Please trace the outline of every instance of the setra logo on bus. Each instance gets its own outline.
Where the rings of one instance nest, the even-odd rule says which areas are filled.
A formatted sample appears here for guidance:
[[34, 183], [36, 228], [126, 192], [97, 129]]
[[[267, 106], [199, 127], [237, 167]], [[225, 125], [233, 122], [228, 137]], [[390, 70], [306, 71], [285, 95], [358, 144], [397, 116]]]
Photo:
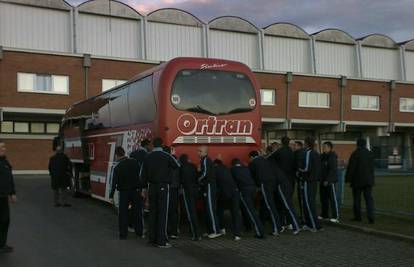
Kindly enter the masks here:
[[220, 135], [224, 134], [229, 135], [252, 135], [253, 123], [249, 120], [222, 120], [218, 119], [214, 116], [209, 116], [208, 118], [198, 119], [191, 114], [182, 114], [177, 121], [177, 127], [180, 132], [185, 135]]

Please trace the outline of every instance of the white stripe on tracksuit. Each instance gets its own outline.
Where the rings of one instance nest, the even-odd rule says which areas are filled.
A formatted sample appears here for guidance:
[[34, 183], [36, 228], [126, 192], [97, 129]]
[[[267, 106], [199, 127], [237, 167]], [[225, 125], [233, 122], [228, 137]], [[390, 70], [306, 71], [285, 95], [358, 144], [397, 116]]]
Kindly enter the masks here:
[[193, 239], [196, 237], [195, 234], [192, 220], [190, 214], [189, 207], [187, 203], [187, 200], [185, 191], [183, 188], [183, 195], [185, 207], [186, 211], [190, 226], [193, 237]]
[[333, 184], [331, 184], [332, 192], [333, 192], [333, 196], [335, 204], [336, 214], [336, 218], [334, 219], [339, 219], [339, 211], [337, 199], [335, 185]]
[[278, 190], [281, 197], [284, 203], [286, 209], [288, 210], [292, 220], [292, 222], [297, 230], [299, 230], [299, 226], [293, 213], [293, 212], [289, 206], [283, 193], [280, 187], [280, 185], [278, 185]]
[[170, 187], [168, 183], [167, 186], [167, 200], [166, 213], [165, 230], [166, 239], [168, 242], [168, 221], [169, 207], [169, 203]]
[[304, 183], [304, 195], [306, 196], [304, 196], [308, 212], [308, 217], [310, 218], [312, 225], [313, 229], [317, 230], [316, 229], [316, 225], [315, 224], [313, 215], [308, 202], [308, 194], [307, 190], [308, 184], [305, 180]]
[[245, 201], [244, 201], [242, 193], [240, 193], [241, 200], [247, 211], [251, 220], [253, 223], [254, 224], [257, 236], [260, 236], [261, 234], [258, 228], [255, 220], [251, 212]]
[[207, 194], [209, 210], [210, 215], [211, 219], [212, 227], [215, 234], [217, 234], [218, 233], [216, 227], [216, 223], [213, 211], [213, 207], [211, 197], [211, 188], [209, 183], [208, 186], [208, 190]]
[[273, 212], [268, 202], [267, 196], [265, 191], [264, 186], [265, 185], [261, 184], [261, 189], [265, 203], [269, 212], [270, 213], [273, 224], [273, 232], [278, 233], [279, 233], [277, 227], [278, 229], [277, 225]]

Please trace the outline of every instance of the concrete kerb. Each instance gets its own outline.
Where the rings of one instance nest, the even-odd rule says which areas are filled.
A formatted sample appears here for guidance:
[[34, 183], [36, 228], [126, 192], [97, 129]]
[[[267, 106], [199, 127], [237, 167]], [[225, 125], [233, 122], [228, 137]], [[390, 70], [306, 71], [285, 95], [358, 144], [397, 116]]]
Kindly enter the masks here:
[[351, 230], [357, 232], [361, 232], [367, 234], [376, 236], [393, 240], [408, 242], [414, 244], [414, 237], [395, 233], [384, 231], [376, 230], [371, 228], [359, 226], [343, 223], [329, 223], [330, 226], [332, 226], [346, 229]]

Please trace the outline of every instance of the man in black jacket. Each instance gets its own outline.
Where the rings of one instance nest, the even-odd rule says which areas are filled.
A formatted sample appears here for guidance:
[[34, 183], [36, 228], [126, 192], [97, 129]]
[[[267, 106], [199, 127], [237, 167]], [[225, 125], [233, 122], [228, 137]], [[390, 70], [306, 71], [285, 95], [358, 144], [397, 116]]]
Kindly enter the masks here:
[[7, 245], [7, 240], [8, 230], [10, 222], [10, 213], [9, 202], [14, 203], [17, 201], [14, 180], [12, 173], [12, 167], [8, 161], [6, 157], [6, 147], [4, 141], [0, 140], [0, 253], [8, 253], [13, 251], [13, 248]]
[[196, 207], [198, 196], [198, 184], [197, 169], [195, 165], [190, 162], [187, 154], [182, 154], [180, 157], [180, 164], [181, 166], [179, 170], [180, 176], [180, 181], [182, 185], [183, 191], [183, 198], [187, 216], [189, 223], [193, 241], [197, 241], [201, 240], [200, 228], [199, 225]]
[[[323, 153], [321, 156], [321, 172], [320, 193], [321, 211], [321, 215], [319, 219], [329, 220], [334, 223], [339, 223], [339, 208], [337, 198], [336, 189], [336, 185], [338, 181], [337, 172], [337, 155], [333, 150], [333, 146], [332, 142], [324, 142], [323, 147]], [[331, 216], [329, 216], [329, 208], [331, 208]]]
[[142, 201], [140, 197], [139, 185], [139, 176], [140, 168], [138, 162], [134, 159], [126, 157], [124, 149], [121, 147], [116, 147], [115, 151], [115, 155], [117, 162], [113, 172], [112, 185], [109, 197], [112, 203], [115, 191], [115, 190], [119, 190], [119, 237], [122, 241], [127, 238], [128, 230], [128, 207], [131, 203], [132, 215], [132, 220], [136, 235], [142, 237], [143, 235], [142, 213], [137, 211], [142, 210]]
[[354, 221], [361, 221], [361, 193], [365, 194], [364, 195], [369, 223], [373, 224], [375, 222], [374, 213], [374, 201], [372, 195], [372, 188], [375, 184], [374, 165], [374, 159], [373, 155], [366, 147], [366, 139], [358, 139], [357, 142], [357, 148], [352, 154], [349, 160], [346, 175], [346, 182], [349, 183], [352, 188], [354, 205], [353, 203], [354, 215]]
[[250, 151], [249, 156], [251, 161], [249, 165], [252, 175], [257, 185], [260, 189], [263, 197], [263, 201], [270, 215], [272, 223], [272, 234], [276, 236], [285, 230], [281, 225], [278, 212], [277, 211], [273, 195], [275, 186], [274, 177], [272, 166], [268, 160], [263, 157], [259, 155], [257, 151]]
[[314, 138], [308, 136], [305, 140], [305, 153], [304, 168], [299, 170], [302, 174], [303, 180], [303, 186], [302, 195], [304, 202], [304, 219], [305, 225], [302, 229], [314, 232], [322, 229], [319, 220], [317, 216], [315, 205], [317, 189], [317, 184], [320, 178], [320, 156], [318, 152], [314, 150], [315, 142]]
[[54, 202], [55, 207], [59, 207], [63, 205], [65, 208], [70, 206], [67, 201], [68, 196], [68, 192], [67, 188], [71, 185], [72, 169], [72, 165], [70, 159], [64, 154], [61, 146], [57, 146], [55, 155], [50, 158], [48, 167], [51, 178], [51, 186], [54, 191]]
[[138, 162], [141, 167], [146, 157], [150, 150], [150, 144], [151, 146], [150, 140], [146, 139], [145, 139], [141, 141], [139, 149], [135, 150], [136, 151], [131, 152], [130, 157], [134, 159]]
[[[169, 213], [168, 218], [168, 230], [167, 228], [168, 236], [172, 239], [178, 239], [179, 217], [179, 190], [180, 182], [179, 169], [171, 169], [171, 173], [170, 173], [172, 181], [170, 187]], [[172, 147], [164, 146], [163, 150], [170, 155], [176, 159], [174, 155], [172, 155]]]
[[260, 238], [264, 238], [264, 229], [263, 224], [260, 219], [254, 206], [254, 198], [256, 194], [256, 185], [251, 175], [249, 168], [241, 164], [240, 159], [236, 158], [232, 160], [232, 165], [231, 172], [238, 186], [240, 193], [240, 198], [243, 205], [250, 221], [253, 226], [255, 233], [255, 237]]
[[295, 160], [294, 153], [291, 148], [290, 145], [290, 139], [286, 136], [285, 136], [281, 139], [282, 145], [282, 146], [267, 157], [270, 159], [284, 172], [284, 174], [288, 179], [289, 184], [290, 188], [289, 194], [292, 196], [294, 191], [296, 176], [295, 178]]
[[199, 155], [200, 159], [200, 175], [198, 179], [199, 183], [202, 185], [205, 198], [205, 206], [207, 213], [207, 219], [209, 224], [210, 232], [208, 236], [210, 238], [216, 238], [222, 235], [220, 230], [216, 212], [216, 178], [213, 163], [208, 155], [208, 148], [205, 146], [201, 146], [198, 150]]
[[179, 168], [181, 166], [176, 159], [169, 154], [162, 150], [163, 142], [161, 138], [155, 138], [153, 142], [154, 149], [147, 156], [141, 169], [141, 178], [144, 185], [149, 185], [149, 193], [148, 191], [150, 215], [149, 216], [149, 243], [157, 246], [160, 248], [170, 248], [171, 246], [168, 242], [167, 229], [170, 186], [172, 182], [172, 178], [171, 176], [172, 170]]
[[303, 183], [302, 174], [299, 170], [304, 168], [305, 149], [303, 147], [303, 143], [300, 141], [295, 141], [294, 144], [294, 152], [295, 170], [297, 186], [297, 196], [299, 205], [300, 217], [300, 221], [303, 222], [305, 216], [304, 215], [304, 202], [302, 197], [303, 187]]
[[220, 232], [225, 233], [224, 222], [224, 212], [226, 208], [230, 207], [231, 216], [232, 220], [232, 231], [234, 240], [237, 241], [241, 240], [241, 222], [240, 199], [240, 193], [236, 183], [233, 178], [229, 168], [227, 168], [219, 158], [214, 161], [218, 191], [218, 206], [217, 208], [218, 218], [222, 231]]

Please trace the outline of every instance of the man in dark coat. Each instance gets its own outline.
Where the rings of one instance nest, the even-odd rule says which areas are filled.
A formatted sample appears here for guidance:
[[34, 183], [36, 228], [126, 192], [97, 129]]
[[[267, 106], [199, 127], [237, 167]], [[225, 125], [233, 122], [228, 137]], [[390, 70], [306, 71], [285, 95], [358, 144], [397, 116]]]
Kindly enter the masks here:
[[120, 240], [124, 240], [127, 238], [128, 230], [128, 206], [131, 204], [133, 223], [136, 235], [143, 238], [143, 233], [142, 214], [137, 211], [142, 210], [142, 201], [140, 197], [140, 183], [139, 176], [140, 168], [138, 163], [135, 159], [129, 158], [125, 156], [125, 150], [121, 147], [116, 147], [115, 152], [117, 163], [114, 169], [113, 174], [112, 185], [109, 197], [112, 203], [115, 191], [115, 190], [119, 190], [119, 236]]
[[295, 170], [297, 186], [297, 196], [299, 205], [300, 217], [300, 221], [303, 222], [304, 214], [304, 202], [302, 197], [303, 185], [302, 173], [299, 170], [304, 168], [305, 149], [303, 147], [303, 143], [300, 141], [295, 141], [294, 144], [294, 152]]
[[[336, 189], [336, 185], [338, 181], [337, 172], [337, 155], [333, 150], [333, 146], [332, 142], [325, 142], [323, 145], [323, 153], [321, 156], [321, 170], [320, 193], [321, 211], [321, 215], [319, 219], [329, 220], [334, 223], [339, 223], [339, 207], [337, 199]], [[331, 216], [329, 216], [329, 208], [331, 208]]]
[[[180, 182], [179, 169], [171, 169], [171, 173], [170, 173], [172, 181], [170, 187], [170, 192], [168, 222], [168, 227], [167, 231], [169, 238], [174, 239], [178, 239], [179, 225], [179, 192]], [[162, 149], [176, 159], [176, 158], [172, 153], [173, 151], [171, 147], [165, 146]]]
[[311, 137], [307, 137], [305, 140], [305, 153], [304, 168], [300, 170], [303, 180], [303, 185], [302, 196], [304, 204], [304, 218], [305, 225], [302, 229], [314, 232], [322, 229], [316, 212], [316, 197], [318, 181], [320, 180], [320, 165], [321, 165], [319, 153], [314, 149], [315, 143], [315, 139]]
[[13, 248], [7, 245], [7, 240], [8, 230], [10, 222], [10, 215], [9, 202], [14, 203], [17, 201], [16, 193], [15, 188], [14, 181], [12, 173], [12, 167], [8, 161], [5, 154], [6, 150], [5, 143], [0, 139], [0, 253], [8, 253], [13, 251]]
[[63, 205], [64, 207], [68, 207], [72, 206], [68, 203], [68, 187], [70, 187], [72, 174], [72, 165], [70, 159], [64, 154], [61, 146], [57, 146], [55, 155], [50, 158], [48, 167], [51, 178], [51, 185], [54, 192], [54, 202], [55, 207], [59, 207]]
[[375, 184], [374, 165], [374, 158], [372, 153], [366, 147], [366, 139], [358, 139], [357, 142], [357, 148], [352, 154], [349, 160], [346, 175], [346, 182], [349, 183], [352, 188], [354, 205], [353, 203], [354, 215], [354, 221], [361, 221], [361, 194], [363, 193], [365, 199], [368, 219], [371, 224], [375, 223], [374, 212], [374, 201], [372, 195], [372, 188]]
[[150, 150], [150, 146], [151, 144], [150, 140], [146, 139], [145, 139], [141, 141], [139, 149], [135, 150], [136, 151], [131, 152], [130, 157], [134, 159], [138, 162], [141, 167], [146, 157]]

